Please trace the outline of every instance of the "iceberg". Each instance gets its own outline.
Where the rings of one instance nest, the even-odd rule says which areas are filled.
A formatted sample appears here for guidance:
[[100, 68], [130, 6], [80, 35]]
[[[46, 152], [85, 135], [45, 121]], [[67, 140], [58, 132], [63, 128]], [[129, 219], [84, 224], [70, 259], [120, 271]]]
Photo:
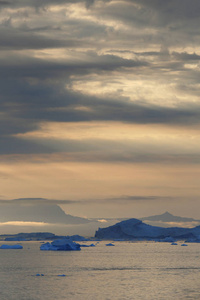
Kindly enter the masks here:
[[7, 239], [6, 237], [4, 241], [19, 241], [17, 242], [22, 241], [30, 241], [31, 239], [22, 238], [18, 237], [7, 237]]
[[23, 249], [23, 246], [21, 245], [15, 244], [17, 245], [8, 245], [4, 244], [0, 246], [0, 249]]
[[72, 241], [90, 241], [90, 239], [88, 239], [82, 236], [78, 235], [74, 235], [70, 236], [66, 236], [66, 239], [70, 239]]
[[93, 244], [87, 245], [85, 244], [81, 244], [80, 247], [95, 247], [97, 245]]
[[197, 239], [200, 235], [200, 226], [193, 228], [171, 227], [167, 228], [149, 225], [144, 223], [140, 220], [136, 219], [128, 219], [130, 220], [125, 220], [114, 225], [104, 228], [99, 228], [95, 234], [95, 238], [107, 240], [117, 240], [121, 239], [126, 240], [144, 240], [157, 241], [174, 242], [178, 240]]
[[54, 241], [50, 243], [49, 242], [45, 243], [40, 246], [40, 250], [53, 251], [72, 251], [81, 250], [80, 246], [79, 244], [72, 241], [68, 239], [59, 239]]

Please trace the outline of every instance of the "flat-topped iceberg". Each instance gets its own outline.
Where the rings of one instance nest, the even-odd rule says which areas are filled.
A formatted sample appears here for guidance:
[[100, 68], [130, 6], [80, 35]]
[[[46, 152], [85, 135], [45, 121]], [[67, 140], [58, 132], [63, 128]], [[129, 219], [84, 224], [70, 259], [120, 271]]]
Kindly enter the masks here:
[[50, 242], [45, 243], [40, 246], [40, 250], [55, 251], [72, 251], [81, 250], [80, 246], [79, 244], [72, 241], [68, 239], [60, 239], [58, 240], [54, 240], [53, 242], [49, 243]]
[[0, 246], [0, 249], [23, 249], [23, 246], [21, 245], [15, 244], [17, 245], [8, 245], [4, 244]]

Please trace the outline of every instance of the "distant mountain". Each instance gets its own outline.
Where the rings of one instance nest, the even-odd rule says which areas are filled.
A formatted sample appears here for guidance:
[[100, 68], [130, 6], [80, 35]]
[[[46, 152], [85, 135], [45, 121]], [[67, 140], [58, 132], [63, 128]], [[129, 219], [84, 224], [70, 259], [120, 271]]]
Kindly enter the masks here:
[[108, 240], [118, 239], [129, 240], [144, 240], [165, 241], [182, 240], [187, 239], [191, 241], [199, 241], [200, 230], [200, 226], [192, 228], [171, 227], [167, 228], [149, 225], [144, 223], [140, 220], [136, 219], [130, 219], [118, 223], [112, 226], [105, 228], [100, 228], [96, 231], [95, 236], [96, 238]]
[[145, 221], [149, 221], [160, 222], [158, 221], [165, 222], [176, 222], [174, 223], [183, 222], [200, 222], [200, 220], [196, 220], [192, 218], [183, 217], [175, 216], [168, 212], [166, 212], [160, 215], [156, 215], [142, 218], [140, 218], [140, 220]]
[[70, 215], [65, 213], [59, 206], [54, 203], [52, 204], [45, 199], [14, 199], [16, 200], [4, 201], [0, 202], [0, 222], [22, 221], [25, 222], [39, 222], [59, 224], [84, 224], [90, 222], [88, 219], [83, 218]]

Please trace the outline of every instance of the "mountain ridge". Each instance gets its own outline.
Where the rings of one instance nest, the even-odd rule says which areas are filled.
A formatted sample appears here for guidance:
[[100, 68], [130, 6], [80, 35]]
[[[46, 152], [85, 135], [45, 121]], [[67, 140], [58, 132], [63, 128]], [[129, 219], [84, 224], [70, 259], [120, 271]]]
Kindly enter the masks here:
[[154, 221], [171, 222], [200, 222], [200, 220], [198, 220], [191, 218], [185, 217], [175, 216], [167, 211], [164, 213], [159, 215], [155, 215], [147, 217], [139, 218], [140, 220], [145, 221]]
[[65, 224], [83, 224], [91, 222], [89, 219], [73, 216], [64, 212], [60, 206], [54, 203], [45, 204], [46, 199], [40, 198], [31, 198], [27, 199], [22, 197], [21, 199], [17, 199], [6, 201], [0, 202], [0, 222], [10, 222], [14, 221], [29, 222], [42, 222], [46, 223]]

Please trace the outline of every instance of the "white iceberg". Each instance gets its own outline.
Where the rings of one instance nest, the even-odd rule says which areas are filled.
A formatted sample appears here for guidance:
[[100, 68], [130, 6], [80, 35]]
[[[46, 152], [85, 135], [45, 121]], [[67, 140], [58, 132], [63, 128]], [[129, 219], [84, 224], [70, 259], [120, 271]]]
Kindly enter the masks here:
[[56, 240], [50, 243], [49, 242], [45, 243], [40, 246], [40, 250], [55, 251], [70, 251], [81, 250], [80, 246], [79, 244], [72, 241], [68, 239], [58, 239], [60, 240]]
[[0, 246], [0, 249], [23, 249], [23, 246], [21, 245], [15, 244], [17, 245], [8, 245], [4, 244]]

